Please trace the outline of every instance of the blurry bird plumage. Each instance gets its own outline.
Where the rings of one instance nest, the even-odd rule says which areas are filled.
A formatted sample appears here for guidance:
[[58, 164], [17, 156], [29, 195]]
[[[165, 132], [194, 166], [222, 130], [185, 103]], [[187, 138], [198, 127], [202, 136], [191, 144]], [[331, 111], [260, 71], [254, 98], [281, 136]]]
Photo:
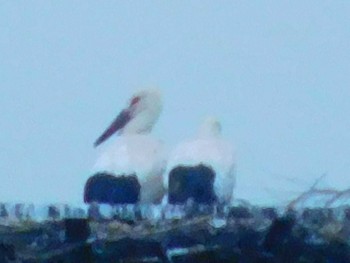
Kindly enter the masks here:
[[227, 203], [231, 202], [235, 180], [235, 166], [233, 150], [229, 142], [225, 140], [221, 137], [221, 125], [218, 120], [212, 117], [208, 117], [203, 121], [196, 138], [180, 143], [170, 154], [166, 171], [163, 178], [164, 187], [168, 190], [168, 199], [170, 203], [181, 203], [191, 198], [200, 203]]
[[[165, 164], [164, 152], [162, 143], [150, 134], [154, 125], [158, 119], [162, 109], [161, 95], [159, 89], [146, 89], [134, 94], [130, 100], [127, 107], [120, 112], [120, 113], [110, 125], [94, 143], [95, 147], [99, 146], [104, 143], [114, 134], [119, 135], [112, 143], [103, 149], [94, 166], [93, 170], [95, 174], [88, 182], [85, 187], [84, 201], [89, 203], [93, 201], [112, 204], [119, 203], [132, 203], [136, 200], [142, 203], [151, 203], [160, 201], [164, 193], [164, 189], [161, 182]], [[117, 187], [110, 187], [119, 184], [130, 187], [134, 191], [116, 191]], [[138, 187], [129, 185], [135, 180], [130, 180], [130, 177], [135, 177], [139, 186], [139, 191], [135, 191]], [[129, 198], [125, 198], [125, 194], [138, 195]], [[109, 193], [106, 198], [106, 191]], [[100, 190], [101, 187], [106, 190]]]

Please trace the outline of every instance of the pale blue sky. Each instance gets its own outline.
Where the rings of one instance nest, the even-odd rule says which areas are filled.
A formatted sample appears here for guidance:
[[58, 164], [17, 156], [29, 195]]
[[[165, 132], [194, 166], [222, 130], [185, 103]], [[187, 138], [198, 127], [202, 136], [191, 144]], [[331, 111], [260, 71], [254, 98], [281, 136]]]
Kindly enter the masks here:
[[171, 146], [194, 134], [201, 119], [208, 114], [215, 115], [222, 121], [225, 137], [235, 145], [237, 156], [237, 195], [255, 200], [272, 197], [275, 193], [271, 190], [265, 196], [262, 192], [267, 187], [283, 189], [283, 184], [275, 184], [279, 179], [296, 178], [291, 184], [307, 187], [309, 183], [325, 172], [327, 184], [339, 188], [350, 187], [350, 36], [350, 1], [76, 1], [8, 1], [0, 2], [0, 180], [0, 201], [21, 200], [43, 202], [79, 200], [83, 183], [96, 157], [93, 142], [120, 109], [135, 89], [156, 85], [164, 91], [164, 110], [154, 133]]

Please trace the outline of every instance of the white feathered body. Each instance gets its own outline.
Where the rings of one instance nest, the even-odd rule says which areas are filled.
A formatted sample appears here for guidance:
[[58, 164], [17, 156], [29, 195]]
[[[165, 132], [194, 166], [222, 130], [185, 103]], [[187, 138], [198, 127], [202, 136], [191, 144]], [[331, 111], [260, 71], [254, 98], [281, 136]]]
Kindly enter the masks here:
[[93, 173], [104, 172], [110, 173], [116, 176], [129, 175], [136, 175], [141, 188], [140, 193], [140, 203], [151, 203], [160, 201], [164, 193], [164, 188], [162, 184], [162, 173], [164, 172], [166, 163], [163, 144], [158, 140], [153, 137], [150, 133], [154, 125], [158, 119], [162, 109], [161, 97], [158, 89], [148, 89], [136, 93], [131, 99], [128, 108], [124, 109], [118, 117], [95, 144], [98, 145], [103, 142], [114, 133], [120, 133], [109, 146], [103, 148], [93, 168]]
[[158, 140], [149, 135], [136, 134], [134, 135], [127, 135], [119, 137], [101, 153], [94, 166], [94, 172], [105, 172], [113, 174], [117, 176], [124, 175], [136, 175], [141, 186], [140, 199], [140, 203], [149, 203], [159, 201], [164, 193], [164, 188], [161, 182], [166, 163], [163, 144]]

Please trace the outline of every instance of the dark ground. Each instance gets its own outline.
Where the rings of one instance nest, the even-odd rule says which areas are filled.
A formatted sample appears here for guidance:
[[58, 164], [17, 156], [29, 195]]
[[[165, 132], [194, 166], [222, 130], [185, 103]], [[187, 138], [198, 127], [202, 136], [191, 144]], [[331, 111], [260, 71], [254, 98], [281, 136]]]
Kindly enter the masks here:
[[[213, 220], [211, 215], [193, 215], [180, 219], [166, 219], [155, 222], [139, 219], [104, 218], [94, 210], [89, 219], [67, 218], [62, 220], [57, 216], [41, 223], [36, 223], [28, 219], [23, 219], [15, 224], [0, 225], [0, 262], [24, 262], [28, 263], [41, 262], [55, 263], [104, 262], [212, 262], [238, 262], [242, 263], [257, 262], [300, 262], [333, 263], [350, 262], [350, 208], [346, 207], [339, 209], [307, 209], [297, 212], [291, 210], [279, 215], [274, 208], [256, 208], [240, 206], [231, 208], [226, 216], [226, 222]], [[5, 222], [6, 213], [1, 218]]]

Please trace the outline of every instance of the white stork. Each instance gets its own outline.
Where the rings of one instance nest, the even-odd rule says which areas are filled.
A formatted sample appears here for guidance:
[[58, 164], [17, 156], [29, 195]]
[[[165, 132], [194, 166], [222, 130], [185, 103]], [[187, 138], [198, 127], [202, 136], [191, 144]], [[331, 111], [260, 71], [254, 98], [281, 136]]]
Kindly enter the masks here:
[[134, 94], [128, 104], [95, 142], [94, 145], [96, 147], [103, 143], [114, 134], [119, 135], [112, 144], [104, 150], [95, 163], [94, 169], [95, 175], [90, 178], [86, 184], [84, 198], [85, 202], [91, 202], [96, 201], [102, 203], [150, 203], [160, 201], [164, 193], [164, 189], [162, 183], [162, 175], [165, 165], [165, 161], [162, 143], [150, 135], [151, 130], [158, 119], [162, 109], [161, 96], [158, 89], [147, 89]]
[[196, 138], [179, 144], [172, 152], [168, 160], [167, 170], [164, 175], [163, 180], [164, 187], [168, 190], [168, 202], [174, 204], [185, 203], [189, 198], [198, 203], [210, 204], [217, 203], [230, 203], [233, 196], [233, 190], [235, 182], [235, 166], [233, 150], [230, 143], [221, 137], [221, 126], [218, 120], [211, 117], [207, 117], [202, 124]]

